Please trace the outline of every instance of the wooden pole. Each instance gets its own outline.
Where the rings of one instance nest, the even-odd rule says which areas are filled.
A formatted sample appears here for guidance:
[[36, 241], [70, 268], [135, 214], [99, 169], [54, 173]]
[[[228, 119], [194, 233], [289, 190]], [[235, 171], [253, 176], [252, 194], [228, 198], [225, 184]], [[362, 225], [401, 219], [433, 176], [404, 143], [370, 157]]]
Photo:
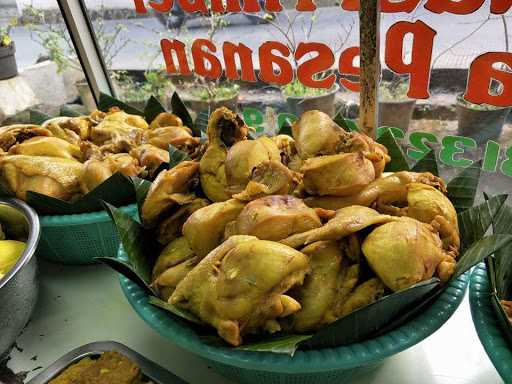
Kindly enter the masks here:
[[360, 81], [361, 85], [360, 100], [360, 125], [362, 132], [375, 139], [378, 122], [378, 87], [380, 79], [381, 70], [380, 63], [380, 0], [360, 0], [360, 10], [359, 14], [360, 24], [360, 45], [361, 49], [360, 60], [361, 72]]

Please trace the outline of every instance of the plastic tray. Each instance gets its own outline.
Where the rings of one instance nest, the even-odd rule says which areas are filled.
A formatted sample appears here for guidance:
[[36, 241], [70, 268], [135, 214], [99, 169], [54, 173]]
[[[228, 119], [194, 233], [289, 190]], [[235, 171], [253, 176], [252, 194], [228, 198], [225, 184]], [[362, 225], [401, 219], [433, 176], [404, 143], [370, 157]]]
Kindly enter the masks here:
[[[469, 272], [450, 283], [437, 300], [414, 319], [400, 327], [384, 335], [362, 342], [336, 348], [329, 348], [310, 351], [297, 351], [293, 357], [281, 354], [244, 351], [226, 347], [209, 345], [202, 340], [189, 324], [150, 304], [146, 293], [134, 283], [123, 277], [120, 278], [121, 286], [128, 300], [135, 310], [149, 325], [163, 336], [182, 348], [206, 359], [211, 366], [225, 376], [239, 383], [270, 384], [285, 384], [298, 383], [302, 384], [333, 383], [339, 384], [348, 383], [354, 378], [373, 369], [386, 358], [405, 350], [421, 341], [432, 334], [444, 324], [456, 310], [463, 298], [469, 278]], [[125, 259], [126, 255], [121, 247], [117, 258]]]
[[[119, 235], [106, 210], [92, 213], [69, 215], [41, 216], [41, 238], [37, 254], [50, 261], [64, 264], [77, 265], [94, 263], [94, 257], [115, 257], [119, 244]], [[120, 208], [121, 211], [133, 217], [137, 214], [137, 206], [134, 204]]]
[[104, 342], [96, 342], [79, 347], [68, 353], [62, 357], [28, 382], [28, 384], [46, 384], [57, 377], [60, 373], [73, 364], [78, 362], [85, 357], [93, 357], [101, 355], [103, 352], [116, 351], [128, 358], [138, 365], [144, 375], [156, 384], [186, 384], [188, 383], [124, 345], [113, 341], [106, 341]]

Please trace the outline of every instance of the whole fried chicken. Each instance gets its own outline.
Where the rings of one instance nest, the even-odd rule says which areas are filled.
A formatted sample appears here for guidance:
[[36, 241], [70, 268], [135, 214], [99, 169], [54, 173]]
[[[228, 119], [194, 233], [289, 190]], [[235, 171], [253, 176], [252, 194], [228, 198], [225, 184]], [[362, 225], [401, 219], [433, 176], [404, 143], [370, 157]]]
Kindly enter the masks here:
[[300, 199], [288, 195], [276, 196], [269, 196], [250, 202], [240, 213], [234, 222], [228, 225], [226, 229], [226, 237], [233, 235], [251, 235], [263, 240], [279, 241], [293, 235], [321, 227], [322, 223], [315, 210], [306, 206]]
[[205, 257], [212, 250], [222, 243], [226, 225], [236, 219], [246, 204], [234, 199], [223, 202], [215, 203], [199, 209], [192, 214], [183, 225], [183, 234], [187, 239], [195, 254], [201, 258]]
[[233, 236], [211, 252], [179, 283], [168, 302], [194, 313], [202, 320], [216, 328], [220, 337], [233, 346], [242, 345], [242, 337], [247, 334], [264, 331], [273, 333], [281, 329], [278, 319], [284, 318], [300, 310], [300, 304], [285, 293], [291, 288], [302, 283], [309, 268], [307, 256], [291, 248], [275, 242], [260, 240], [251, 236]]
[[17, 155], [38, 156], [57, 157], [81, 161], [82, 157], [82, 153], [79, 146], [70, 143], [62, 139], [56, 137], [38, 136], [24, 141], [11, 147], [7, 153]]
[[184, 161], [172, 169], [161, 172], [155, 180], [149, 190], [141, 210], [141, 217], [143, 225], [149, 228], [156, 226], [162, 218], [168, 216], [173, 212], [180, 208], [179, 207], [192, 202], [196, 197], [193, 190], [197, 186], [198, 180], [199, 163], [191, 161]]
[[397, 221], [386, 223], [376, 228], [367, 236], [362, 245], [362, 251], [370, 266], [377, 275], [390, 290], [397, 291], [405, 289], [421, 281], [432, 278], [435, 274], [444, 282], [448, 281], [454, 272], [455, 264], [454, 254], [444, 250], [443, 245], [438, 233], [432, 226], [410, 218], [404, 217]]
[[232, 195], [226, 191], [227, 185], [226, 172], [225, 165], [228, 149], [236, 143], [247, 139], [248, 129], [243, 120], [238, 115], [226, 108], [219, 108], [213, 112], [210, 118], [207, 131], [209, 142], [208, 146], [200, 162], [200, 171], [201, 185], [207, 197], [214, 202], [219, 202], [228, 200]]
[[26, 200], [28, 190], [59, 199], [66, 200], [70, 200], [79, 193], [79, 177], [83, 168], [83, 164], [75, 160], [55, 157], [16, 155], [8, 155], [4, 156], [0, 156], [0, 181], [10, 189], [19, 199]]

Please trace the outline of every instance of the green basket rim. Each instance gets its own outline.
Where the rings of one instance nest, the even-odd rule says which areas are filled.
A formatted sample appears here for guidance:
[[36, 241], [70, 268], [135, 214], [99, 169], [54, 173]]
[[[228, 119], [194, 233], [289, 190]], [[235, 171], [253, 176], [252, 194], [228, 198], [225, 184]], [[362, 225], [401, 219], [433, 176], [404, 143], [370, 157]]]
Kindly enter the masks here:
[[[142, 289], [125, 277], [120, 276], [120, 283], [123, 291], [129, 302], [142, 319], [164, 337], [169, 339], [180, 347], [204, 358], [228, 365], [251, 370], [293, 374], [305, 374], [355, 368], [379, 361], [398, 353], [418, 343], [438, 330], [451, 316], [459, 306], [464, 296], [469, 280], [469, 271], [449, 284], [445, 290], [436, 301], [421, 314], [409, 322], [391, 332], [373, 339], [343, 347], [321, 349], [312, 351], [297, 351], [293, 358], [287, 355], [261, 352], [242, 351], [227, 347], [212, 346], [205, 343], [194, 333], [191, 327], [182, 320], [174, 318], [168, 313], [148, 303], [147, 295]], [[127, 258], [121, 246], [118, 253], [118, 258]]]
[[[67, 215], [50, 215], [40, 216], [41, 227], [53, 227], [77, 225], [83, 225], [111, 221], [110, 217], [106, 211], [95, 211], [97, 212]], [[119, 208], [122, 212], [133, 216], [138, 210], [137, 204], [131, 204]]]
[[496, 320], [495, 315], [490, 298], [490, 293], [489, 282], [485, 263], [481, 263], [472, 271], [470, 282], [470, 295], [469, 293], [471, 311], [474, 325], [480, 340], [489, 358], [504, 381], [507, 382], [512, 379], [512, 366], [510, 363], [512, 360], [512, 351], [502, 335], [502, 332]]

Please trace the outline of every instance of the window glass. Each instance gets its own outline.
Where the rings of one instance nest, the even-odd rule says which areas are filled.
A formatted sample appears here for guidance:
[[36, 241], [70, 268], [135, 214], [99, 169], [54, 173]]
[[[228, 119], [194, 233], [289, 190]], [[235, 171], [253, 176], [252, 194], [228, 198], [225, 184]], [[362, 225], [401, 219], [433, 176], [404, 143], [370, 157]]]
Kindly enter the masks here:
[[[409, 82], [408, 75], [398, 75], [390, 70], [386, 64], [385, 48], [381, 60], [384, 65], [383, 82], [380, 88], [381, 124], [401, 127], [405, 135], [401, 141], [410, 160], [415, 162], [430, 147], [435, 148], [443, 175], [448, 179], [460, 172], [462, 168], [471, 164], [476, 165], [481, 161], [482, 175], [480, 189], [492, 194], [508, 192], [512, 186], [509, 157], [512, 131], [510, 109], [476, 105], [464, 100], [464, 95], [469, 86], [468, 76], [471, 65], [487, 52], [510, 52], [510, 11], [500, 15], [491, 13], [489, 0], [478, 11], [465, 15], [446, 13], [437, 14], [426, 9], [426, 1], [422, 1], [412, 13], [382, 14], [381, 43], [384, 48], [392, 38], [390, 30], [400, 22], [414, 23], [418, 29], [417, 39], [429, 40], [431, 33], [433, 37], [429, 97], [415, 101], [408, 98]], [[415, 71], [421, 71], [422, 62], [419, 53], [412, 48], [412, 35], [405, 38], [403, 63], [416, 63]], [[490, 92], [497, 94], [504, 88], [494, 81], [490, 86]], [[504, 71], [511, 70], [505, 64], [495, 66]], [[483, 198], [480, 193], [476, 198]], [[480, 89], [486, 85], [481, 83]]]
[[[296, 12], [296, 1], [282, 0], [282, 12], [231, 13], [221, 14], [184, 12], [177, 0], [169, 13], [156, 12], [153, 8], [165, 8], [167, 1], [149, 3], [141, 0], [108, 2], [84, 0], [120, 98], [141, 109], [150, 95], [155, 94], [163, 104], [168, 104], [175, 89], [195, 113], [222, 105], [238, 109], [248, 123], [256, 128], [258, 133], [274, 133], [287, 121], [309, 109], [320, 109], [333, 116], [338, 112], [358, 122], [359, 96], [354, 82], [357, 78], [359, 34], [358, 12], [351, 9], [358, 1], [346, 0], [341, 2], [330, 0], [317, 0], [315, 12]], [[436, 150], [444, 176], [450, 178], [469, 165], [482, 161], [483, 183], [489, 193], [503, 192], [511, 188], [512, 161], [508, 161], [508, 148], [512, 134], [508, 108], [477, 107], [461, 99], [468, 85], [468, 69], [481, 55], [488, 52], [508, 52], [510, 48], [510, 12], [491, 14], [490, 0], [474, 13], [460, 15], [426, 6], [437, 2], [422, 0], [387, 1], [389, 7], [399, 3], [414, 4], [407, 12], [383, 13], [381, 19], [381, 61], [383, 69], [380, 91], [380, 124], [401, 128], [395, 131], [412, 164], [432, 147]], [[301, 43], [323, 42], [330, 50], [322, 60], [314, 62], [314, 69], [327, 68], [311, 80], [321, 81], [336, 73], [337, 80], [331, 89], [308, 88], [296, 80], [285, 86], [270, 85], [264, 81], [264, 68], [268, 68], [268, 53], [262, 56], [262, 49], [268, 42], [278, 42], [285, 46], [280, 53], [270, 49], [277, 56], [288, 56], [287, 50], [294, 53], [286, 59], [294, 68], [316, 56], [310, 52], [297, 59], [297, 52]], [[223, 74], [217, 81], [197, 75], [201, 73], [217, 77], [218, 68], [211, 64], [195, 69], [191, 52], [195, 44], [197, 51], [206, 51], [220, 61]], [[424, 87], [430, 92], [415, 101], [407, 97], [409, 89], [409, 71], [415, 76], [422, 71], [427, 73], [433, 67]], [[228, 43], [241, 44], [250, 59], [226, 61], [226, 50], [233, 49]], [[181, 65], [168, 72], [163, 52], [167, 50], [173, 61]], [[174, 50], [176, 41], [184, 46], [184, 58], [179, 58]], [[501, 92], [500, 83], [491, 85], [493, 93]], [[226, 81], [226, 76], [254, 81]], [[391, 60], [385, 55], [391, 45], [394, 49]], [[386, 64], [393, 59], [396, 67], [391, 71]], [[402, 58], [396, 52], [403, 40]], [[209, 40], [213, 45], [205, 41], [199, 46], [198, 39]], [[500, 65], [501, 70], [508, 71], [507, 65]], [[184, 61], [188, 71], [180, 68]], [[413, 50], [412, 42], [420, 41]], [[429, 51], [429, 42], [432, 46], [432, 56]], [[401, 23], [408, 24], [401, 31]], [[205, 8], [212, 7], [208, 0]]]
[[38, 112], [40, 121], [47, 115], [51, 117], [63, 114], [82, 114], [96, 107], [70, 39], [56, 0], [0, 0], [0, 52], [0, 124], [23, 123], [34, 122], [34, 114], [30, 117], [30, 110]]

